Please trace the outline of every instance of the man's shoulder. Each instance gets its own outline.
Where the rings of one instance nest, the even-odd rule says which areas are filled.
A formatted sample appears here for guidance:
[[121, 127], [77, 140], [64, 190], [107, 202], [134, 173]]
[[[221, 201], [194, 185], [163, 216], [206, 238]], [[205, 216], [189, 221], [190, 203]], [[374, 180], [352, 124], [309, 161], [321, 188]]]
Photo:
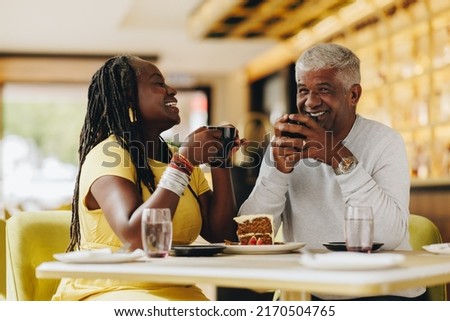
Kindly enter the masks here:
[[370, 131], [377, 132], [384, 135], [389, 134], [393, 135], [394, 136], [398, 136], [400, 135], [395, 129], [388, 125], [376, 120], [366, 118], [360, 115], [357, 115], [357, 125], [359, 129], [364, 131], [365, 132]]

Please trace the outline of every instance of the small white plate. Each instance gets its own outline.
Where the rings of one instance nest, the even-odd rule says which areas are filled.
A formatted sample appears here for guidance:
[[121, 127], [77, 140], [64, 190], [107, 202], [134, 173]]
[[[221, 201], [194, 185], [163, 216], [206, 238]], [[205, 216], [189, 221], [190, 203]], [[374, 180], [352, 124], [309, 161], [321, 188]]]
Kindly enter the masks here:
[[438, 243], [436, 244], [426, 245], [422, 247], [425, 250], [432, 253], [439, 254], [443, 254], [450, 255], [450, 243]]
[[109, 249], [100, 249], [81, 251], [77, 251], [65, 253], [59, 253], [52, 256], [57, 260], [66, 263], [117, 263], [134, 261], [145, 256], [144, 251], [140, 249], [127, 253], [121, 253], [113, 252]]
[[275, 254], [288, 253], [300, 249], [306, 245], [305, 243], [297, 242], [288, 242], [288, 243], [268, 245], [226, 245], [225, 243], [226, 249], [225, 247], [224, 253], [233, 254]]
[[301, 264], [307, 267], [316, 269], [337, 270], [369, 270], [389, 268], [400, 264], [405, 261], [405, 256], [400, 254], [388, 253], [375, 253], [367, 254], [369, 253], [346, 252], [329, 252], [331, 253], [317, 254], [302, 254], [299, 260]]

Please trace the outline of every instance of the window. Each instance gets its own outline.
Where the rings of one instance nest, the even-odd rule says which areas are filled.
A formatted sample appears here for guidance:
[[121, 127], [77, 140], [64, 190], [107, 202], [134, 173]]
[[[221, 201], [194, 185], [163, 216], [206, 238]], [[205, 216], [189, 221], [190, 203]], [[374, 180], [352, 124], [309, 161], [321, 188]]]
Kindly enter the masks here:
[[3, 138], [1, 142], [2, 154], [2, 170], [0, 174], [3, 188], [3, 206], [10, 211], [21, 210], [50, 209], [70, 204], [77, 170], [77, 160], [78, 138], [84, 117], [86, 106], [88, 85], [76, 84], [29, 84], [9, 83], [4, 85], [3, 92]]
[[[6, 83], [3, 88], [3, 138], [0, 142], [1, 158], [0, 176], [1, 188], [1, 207], [5, 208], [12, 214], [18, 210], [36, 210], [66, 207], [70, 205], [77, 172], [79, 135], [83, 124], [86, 109], [88, 84], [40, 84]], [[168, 141], [181, 142], [194, 129], [207, 124], [209, 104], [207, 89], [179, 90], [177, 96], [182, 123], [163, 133], [163, 137]]]

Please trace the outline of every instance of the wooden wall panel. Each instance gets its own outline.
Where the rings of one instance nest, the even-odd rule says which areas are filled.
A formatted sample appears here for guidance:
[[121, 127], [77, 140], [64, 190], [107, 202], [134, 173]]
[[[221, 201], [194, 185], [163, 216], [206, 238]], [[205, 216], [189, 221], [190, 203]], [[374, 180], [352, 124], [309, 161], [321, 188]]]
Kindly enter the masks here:
[[442, 235], [444, 242], [450, 242], [450, 187], [446, 188], [438, 189], [429, 188], [431, 189], [412, 189], [411, 191], [410, 212], [416, 214], [425, 216], [432, 220], [438, 227]]

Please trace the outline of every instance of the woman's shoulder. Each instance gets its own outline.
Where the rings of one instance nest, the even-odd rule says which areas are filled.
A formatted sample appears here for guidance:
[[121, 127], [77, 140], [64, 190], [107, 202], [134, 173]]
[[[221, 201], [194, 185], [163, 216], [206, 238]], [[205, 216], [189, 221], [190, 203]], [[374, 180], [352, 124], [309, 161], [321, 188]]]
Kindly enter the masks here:
[[130, 154], [124, 149], [120, 145], [114, 137], [110, 136], [96, 145], [87, 155], [82, 167], [83, 176], [96, 179], [95, 178], [105, 175], [112, 175], [124, 177], [134, 182], [136, 175], [136, 170], [131, 160]]
[[94, 146], [92, 150], [102, 150], [105, 148], [119, 148], [123, 149], [113, 134], [107, 137], [107, 138], [100, 142], [95, 146]]
[[101, 160], [104, 162], [109, 162], [111, 163], [124, 161], [122, 160], [129, 158], [129, 153], [122, 147], [120, 145], [116, 138], [112, 135], [111, 135], [99, 143], [90, 150], [85, 160], [92, 160], [96, 161]]

